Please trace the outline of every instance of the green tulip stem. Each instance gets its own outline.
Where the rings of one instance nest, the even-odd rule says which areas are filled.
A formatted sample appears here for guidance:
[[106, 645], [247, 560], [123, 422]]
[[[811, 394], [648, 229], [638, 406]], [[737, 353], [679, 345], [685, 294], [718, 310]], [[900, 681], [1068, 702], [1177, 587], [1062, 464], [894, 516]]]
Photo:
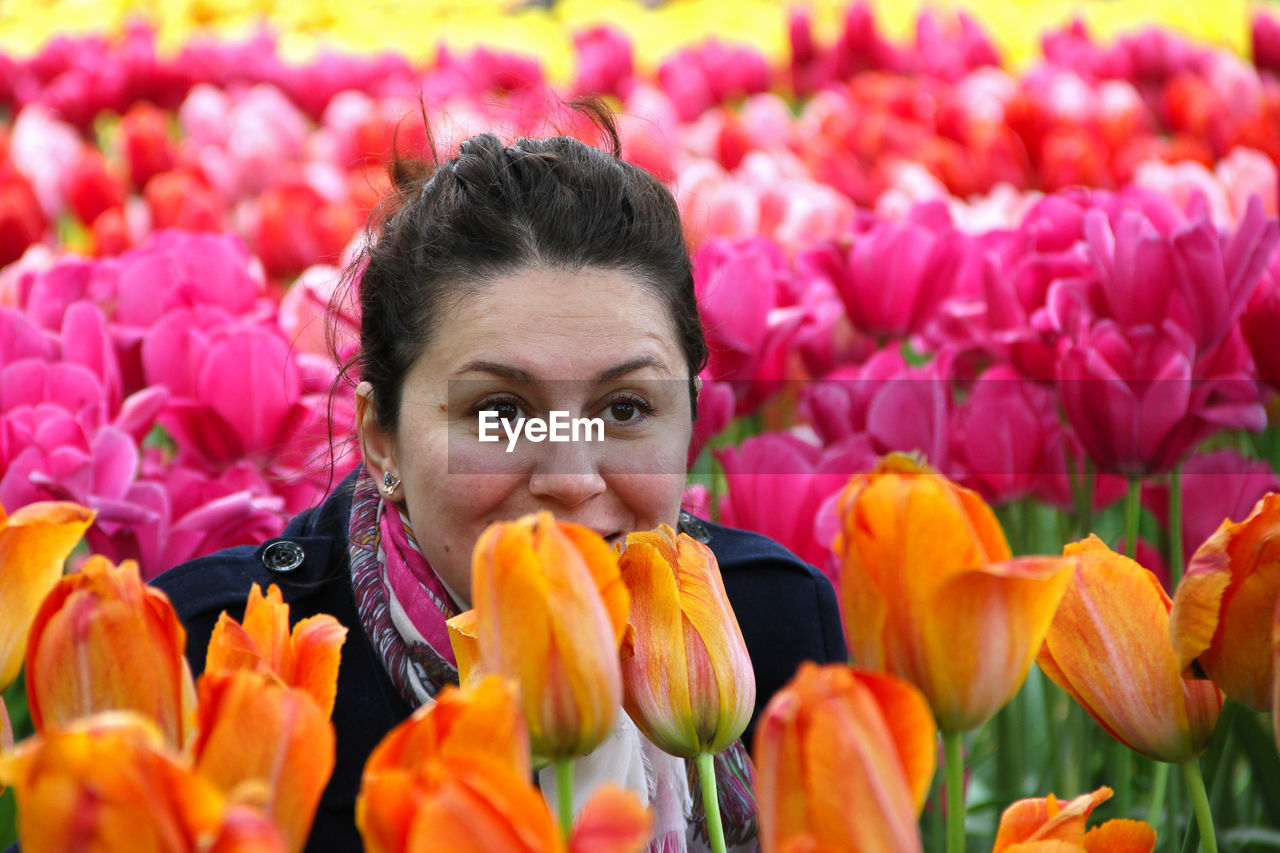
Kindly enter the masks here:
[[1126, 556], [1130, 559], [1135, 559], [1139, 532], [1140, 508], [1142, 477], [1134, 476], [1129, 479], [1126, 507], [1125, 544]]
[[946, 769], [946, 853], [965, 853], [965, 822], [963, 736], [963, 732], [943, 732], [942, 736], [944, 745]]
[[1158, 826], [1162, 811], [1166, 805], [1168, 782], [1170, 765], [1165, 762], [1156, 762], [1154, 766], [1151, 801], [1148, 812], [1147, 823], [1153, 827]]
[[707, 752], [701, 752], [695, 758], [701, 786], [707, 831], [713, 853], [725, 853], [726, 847], [719, 805], [714, 764], [714, 754]]
[[1201, 839], [1201, 850], [1205, 853], [1217, 853], [1218, 849], [1210, 805], [1197, 758], [1191, 758], [1181, 764], [1188, 791], [1192, 801]]
[[1168, 534], [1170, 543], [1169, 566], [1170, 594], [1175, 590], [1180, 582], [1184, 569], [1182, 510], [1183, 498], [1181, 468], [1180, 463], [1171, 470], [1170, 477]]
[[573, 818], [573, 771], [571, 758], [559, 758], [554, 760], [557, 794], [558, 814], [562, 835], [567, 845], [571, 833]]

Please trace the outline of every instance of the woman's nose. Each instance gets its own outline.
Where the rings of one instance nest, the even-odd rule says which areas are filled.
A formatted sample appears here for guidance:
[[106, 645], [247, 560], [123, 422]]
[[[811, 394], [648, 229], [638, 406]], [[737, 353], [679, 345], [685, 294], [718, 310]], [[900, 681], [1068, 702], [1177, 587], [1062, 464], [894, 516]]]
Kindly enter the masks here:
[[596, 453], [587, 442], [546, 443], [540, 450], [539, 459], [530, 476], [529, 485], [530, 492], [540, 500], [567, 508], [574, 507], [604, 492], [606, 488], [605, 480], [600, 472]]

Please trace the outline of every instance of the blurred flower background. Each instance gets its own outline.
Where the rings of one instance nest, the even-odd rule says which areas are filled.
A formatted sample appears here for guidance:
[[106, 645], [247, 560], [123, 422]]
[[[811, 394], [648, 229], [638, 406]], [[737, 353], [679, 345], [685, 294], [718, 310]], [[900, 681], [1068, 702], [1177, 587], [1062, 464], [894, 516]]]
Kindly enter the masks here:
[[[345, 275], [384, 190], [391, 151], [428, 155], [424, 110], [443, 156], [472, 132], [589, 134], [564, 104], [578, 95], [602, 95], [617, 112], [624, 155], [671, 185], [684, 214], [711, 357], [704, 372], [687, 502], [696, 514], [771, 535], [846, 588], [871, 589], [861, 572], [890, 547], [877, 540], [852, 557], [850, 477], [870, 474], [884, 453], [909, 453], [972, 494], [1001, 531], [974, 561], [1003, 583], [1041, 556], [1096, 533], [1084, 551], [1135, 588], [1157, 578], [1124, 642], [1148, 649], [1172, 629], [1173, 648], [1155, 652], [1166, 692], [1226, 689], [1224, 709], [1159, 720], [1105, 721], [1129, 698], [1072, 670], [1080, 655], [1057, 622], [1025, 683], [981, 674], [977, 656], [950, 670], [931, 656], [918, 685], [965, 750], [969, 849], [991, 849], [1006, 804], [1053, 790], [1065, 802], [1110, 785], [1116, 796], [1086, 801], [1103, 817], [1147, 817], [1162, 851], [1188, 849], [1191, 804], [1156, 761], [1203, 753], [1208, 797], [1224, 850], [1280, 850], [1280, 761], [1264, 710], [1279, 699], [1272, 646], [1278, 556], [1260, 546], [1280, 522], [1262, 496], [1280, 489], [1280, 197], [1280, 5], [1229, 0], [995, 0], [967, 3], [560, 0], [552, 3], [215, 0], [16, 0], [0, 10], [0, 504], [9, 515], [37, 501], [72, 501], [94, 512], [80, 555], [135, 562], [144, 580], [195, 555], [272, 536], [350, 470], [354, 406], [338, 375], [359, 322]], [[883, 593], [900, 623], [931, 618], [920, 590]], [[940, 849], [942, 812], [936, 782], [922, 819], [925, 849]], [[31, 730], [21, 680], [5, 696], [19, 738]], [[0, 845], [15, 838], [13, 793], [0, 797]], [[929, 643], [922, 635], [866, 638], [865, 649]], [[1022, 639], [1019, 661], [1036, 655], [1048, 616]], [[1079, 579], [1064, 601], [1087, 601], [1092, 589]], [[892, 574], [917, 570], [918, 556], [898, 556]], [[1102, 732], [1141, 746], [1135, 759]], [[958, 704], [967, 684], [991, 694]], [[859, 665], [895, 670], [869, 652]], [[1178, 742], [1167, 755], [1144, 738]]]

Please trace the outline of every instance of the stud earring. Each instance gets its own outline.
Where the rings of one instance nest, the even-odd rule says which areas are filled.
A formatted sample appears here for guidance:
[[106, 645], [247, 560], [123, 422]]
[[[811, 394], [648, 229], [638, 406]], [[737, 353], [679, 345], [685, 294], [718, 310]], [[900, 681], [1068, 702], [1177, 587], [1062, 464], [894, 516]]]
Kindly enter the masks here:
[[385, 495], [389, 497], [394, 494], [401, 481], [389, 472], [384, 473], [382, 489]]

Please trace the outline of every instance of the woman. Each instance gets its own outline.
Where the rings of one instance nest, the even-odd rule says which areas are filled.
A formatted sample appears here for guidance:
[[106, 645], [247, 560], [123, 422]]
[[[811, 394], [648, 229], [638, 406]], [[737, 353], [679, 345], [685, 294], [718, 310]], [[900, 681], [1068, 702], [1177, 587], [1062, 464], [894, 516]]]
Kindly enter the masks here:
[[[212, 626], [224, 608], [237, 617], [251, 583], [279, 585], [295, 619], [328, 612], [348, 626], [333, 720], [337, 734], [337, 765], [318, 811], [308, 850], [360, 850], [352, 812], [364, 760], [385, 733], [457, 676], [443, 622], [468, 607], [471, 546], [488, 523], [546, 509], [616, 542], [631, 532], [677, 523], [714, 549], [756, 670], [759, 710], [803, 660], [844, 660], [845, 652], [833, 590], [821, 574], [766, 538], [691, 519], [680, 507], [701, 367], [706, 356], [686, 246], [675, 200], [660, 182], [619, 158], [617, 137], [608, 119], [601, 120], [613, 153], [564, 137], [520, 141], [508, 147], [488, 133], [471, 139], [432, 172], [395, 167], [396, 203], [368, 248], [358, 286], [362, 313], [356, 394], [362, 465], [325, 503], [296, 517], [281, 536], [258, 547], [237, 547], [178, 567], [154, 582], [169, 593], [189, 631], [188, 656], [199, 673]], [[590, 440], [538, 441], [514, 428], [553, 414], [602, 421]], [[741, 839], [753, 833], [753, 807], [747, 787], [728, 780], [729, 824]], [[749, 773], [740, 747], [720, 769], [744, 777]]]

